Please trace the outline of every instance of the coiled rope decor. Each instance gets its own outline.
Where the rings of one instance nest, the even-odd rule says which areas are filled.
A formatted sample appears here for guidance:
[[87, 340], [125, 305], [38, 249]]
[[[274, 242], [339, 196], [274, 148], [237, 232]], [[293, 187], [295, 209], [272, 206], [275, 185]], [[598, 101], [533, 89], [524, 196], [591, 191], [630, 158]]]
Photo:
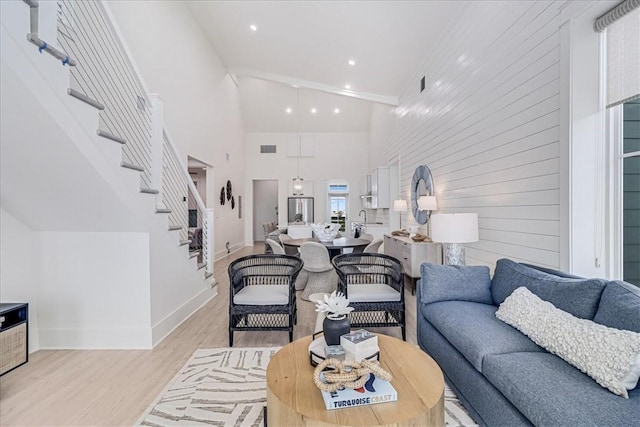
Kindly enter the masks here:
[[[314, 371], [314, 383], [321, 391], [333, 392], [345, 388], [357, 389], [364, 386], [368, 379], [371, 372], [382, 380], [389, 381], [392, 379], [392, 375], [381, 367], [378, 361], [372, 361], [362, 360], [361, 362], [351, 361], [341, 361], [333, 358], [329, 358], [317, 365]], [[335, 368], [324, 372], [324, 382], [319, 378], [322, 371], [332, 365]]]

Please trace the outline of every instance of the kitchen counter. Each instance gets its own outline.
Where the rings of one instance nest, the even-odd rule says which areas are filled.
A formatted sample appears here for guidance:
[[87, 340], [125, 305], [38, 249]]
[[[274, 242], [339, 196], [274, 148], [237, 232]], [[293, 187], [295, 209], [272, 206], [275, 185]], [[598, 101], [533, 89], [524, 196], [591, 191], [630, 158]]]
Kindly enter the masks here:
[[360, 224], [362, 227], [362, 232], [372, 234], [374, 240], [383, 239], [383, 235], [390, 233], [390, 228], [388, 224], [382, 223], [369, 223], [371, 222], [363, 223], [357, 222], [354, 224]]

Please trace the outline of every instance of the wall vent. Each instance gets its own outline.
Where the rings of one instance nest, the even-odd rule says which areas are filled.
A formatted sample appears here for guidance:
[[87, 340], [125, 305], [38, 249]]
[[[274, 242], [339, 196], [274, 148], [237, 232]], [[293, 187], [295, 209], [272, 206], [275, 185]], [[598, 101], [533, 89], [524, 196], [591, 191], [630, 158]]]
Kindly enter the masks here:
[[276, 145], [261, 145], [260, 148], [260, 153], [276, 153]]
[[137, 107], [142, 113], [146, 112], [146, 103], [145, 99], [141, 96], [138, 95], [137, 98]]

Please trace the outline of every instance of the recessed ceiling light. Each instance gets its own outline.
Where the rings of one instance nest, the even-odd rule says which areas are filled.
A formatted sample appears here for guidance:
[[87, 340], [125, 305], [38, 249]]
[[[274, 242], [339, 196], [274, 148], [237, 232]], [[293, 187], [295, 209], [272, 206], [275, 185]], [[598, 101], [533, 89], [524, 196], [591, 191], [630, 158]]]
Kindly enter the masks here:
[[292, 112], [292, 108], [288, 107], [287, 106], [286, 110], [285, 110], [287, 114], [291, 114]]
[[349, 58], [348, 63], [351, 66], [355, 66], [356, 64], [356, 63], [355, 59], [350, 59]]
[[315, 108], [311, 108], [311, 112], [312, 114], [316, 114], [317, 113], [317, 109]]
[[351, 85], [349, 84], [345, 84], [344, 87], [345, 89], [349, 90], [351, 89]]
[[339, 108], [335, 108], [334, 110], [334, 114], [338, 114], [340, 113], [340, 109]]
[[256, 32], [257, 30], [257, 26], [255, 24], [251, 24], [249, 27], [251, 31]]

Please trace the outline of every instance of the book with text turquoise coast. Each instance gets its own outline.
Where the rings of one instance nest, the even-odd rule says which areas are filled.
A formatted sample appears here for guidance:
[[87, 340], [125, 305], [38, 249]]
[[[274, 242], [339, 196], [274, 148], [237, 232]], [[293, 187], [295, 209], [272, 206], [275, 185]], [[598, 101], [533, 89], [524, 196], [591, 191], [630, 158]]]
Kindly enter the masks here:
[[397, 399], [397, 393], [391, 383], [380, 379], [373, 374], [368, 374], [370, 375], [364, 386], [358, 389], [345, 389], [332, 392], [321, 391], [325, 404], [326, 409], [331, 410], [338, 409], [396, 401]]

